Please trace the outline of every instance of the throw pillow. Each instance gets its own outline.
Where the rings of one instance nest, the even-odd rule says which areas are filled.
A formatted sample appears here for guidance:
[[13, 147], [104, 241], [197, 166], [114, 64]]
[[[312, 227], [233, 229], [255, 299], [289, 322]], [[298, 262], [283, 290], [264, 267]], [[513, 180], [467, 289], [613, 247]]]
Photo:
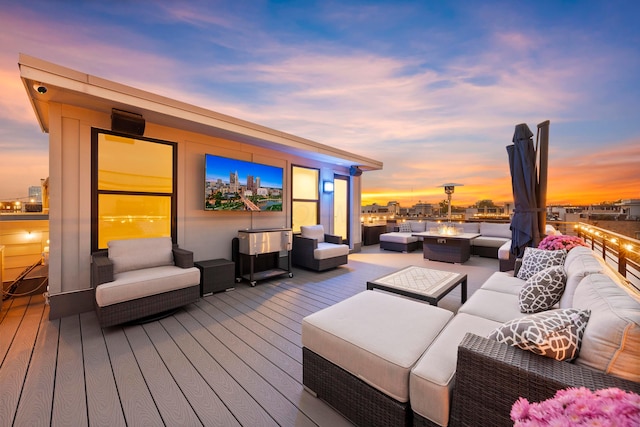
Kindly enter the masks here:
[[406, 223], [401, 223], [399, 226], [399, 232], [410, 233], [412, 232], [411, 225], [411, 224], [404, 222]]
[[495, 339], [500, 342], [521, 348], [543, 356], [553, 358], [560, 361], [571, 361], [578, 356], [582, 338], [590, 316], [590, 310], [571, 309], [557, 309], [531, 315], [504, 323], [489, 335], [489, 338]]
[[523, 280], [527, 280], [536, 273], [546, 268], [554, 266], [563, 265], [567, 252], [566, 250], [546, 250], [528, 247], [526, 247], [522, 260], [522, 264], [517, 274], [517, 277]]
[[522, 313], [536, 313], [547, 310], [560, 301], [565, 288], [567, 277], [563, 266], [556, 266], [547, 268], [535, 274], [529, 278], [521, 289], [519, 295], [519, 308]]

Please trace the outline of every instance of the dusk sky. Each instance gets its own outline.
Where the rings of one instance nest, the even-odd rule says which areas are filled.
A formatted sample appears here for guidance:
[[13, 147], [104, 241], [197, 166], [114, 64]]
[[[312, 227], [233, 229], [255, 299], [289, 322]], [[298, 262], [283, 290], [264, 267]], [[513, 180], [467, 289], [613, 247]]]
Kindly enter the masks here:
[[363, 204], [399, 201], [405, 208], [419, 201], [436, 203], [445, 198], [441, 184], [448, 182], [464, 183], [454, 194], [454, 205], [472, 204], [485, 198], [500, 203], [512, 200], [506, 145], [510, 144], [516, 124], [527, 123], [535, 134], [537, 124], [550, 119], [548, 204], [572, 204], [640, 198], [640, 26], [637, 21], [640, 5], [637, 1], [401, 1], [114, 1], [25, 1], [3, 3], [0, 13], [0, 201], [27, 196], [27, 188], [48, 175], [48, 135], [41, 132], [19, 76], [18, 53], [23, 53], [70, 68], [283, 131], [384, 162], [384, 170], [363, 173]]

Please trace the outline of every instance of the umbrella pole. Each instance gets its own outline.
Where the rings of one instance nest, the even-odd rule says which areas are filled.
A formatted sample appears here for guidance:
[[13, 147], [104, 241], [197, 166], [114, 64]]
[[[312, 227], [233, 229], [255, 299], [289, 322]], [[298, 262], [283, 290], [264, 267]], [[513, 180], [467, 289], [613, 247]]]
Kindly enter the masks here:
[[[539, 214], [539, 222], [538, 220], [540, 238], [543, 238], [546, 234], [546, 208], [547, 186], [548, 159], [549, 141], [549, 129], [550, 121], [548, 120], [537, 125], [540, 138], [540, 156], [539, 179], [538, 193], [537, 195]], [[539, 242], [534, 242], [536, 247]]]

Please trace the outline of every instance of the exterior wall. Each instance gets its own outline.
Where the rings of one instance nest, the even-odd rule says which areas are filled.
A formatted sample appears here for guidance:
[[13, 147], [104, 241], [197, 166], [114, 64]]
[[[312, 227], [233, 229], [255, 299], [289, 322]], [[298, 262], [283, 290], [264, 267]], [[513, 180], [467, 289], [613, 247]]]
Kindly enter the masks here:
[[[283, 227], [291, 227], [291, 164], [320, 168], [320, 181], [334, 178], [334, 174], [349, 175], [348, 168], [323, 163], [285, 153], [163, 126], [147, 122], [144, 136], [178, 143], [177, 189], [177, 242], [181, 247], [194, 251], [194, 260], [221, 258], [231, 259], [231, 241], [239, 229]], [[91, 308], [93, 295], [90, 280], [91, 210], [91, 128], [111, 129], [110, 115], [70, 106], [50, 103], [50, 175], [49, 179], [50, 205], [49, 217], [50, 222], [49, 289], [51, 297], [51, 318], [72, 314], [73, 308], [61, 309], [55, 305], [64, 304], [63, 299], [74, 302], [81, 312]], [[284, 171], [284, 195], [283, 212], [216, 212], [204, 211], [204, 157], [205, 153], [247, 160], [282, 167]], [[361, 239], [359, 231], [360, 177], [351, 177], [350, 187], [352, 192], [351, 213], [352, 247], [359, 248]], [[330, 233], [333, 227], [333, 209], [332, 196], [320, 193], [320, 221]], [[84, 291], [84, 304], [77, 304], [78, 295], [71, 294]]]

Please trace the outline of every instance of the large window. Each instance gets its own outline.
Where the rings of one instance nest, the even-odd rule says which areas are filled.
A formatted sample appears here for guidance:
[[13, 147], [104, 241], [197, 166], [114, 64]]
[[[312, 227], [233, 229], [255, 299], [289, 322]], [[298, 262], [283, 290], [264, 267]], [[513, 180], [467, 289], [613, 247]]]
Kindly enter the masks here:
[[176, 143], [126, 136], [92, 128], [92, 190], [93, 194], [92, 217], [92, 250], [107, 248], [107, 242], [111, 240], [145, 237], [158, 237], [169, 236], [176, 241]]
[[314, 225], [318, 224], [319, 208], [319, 170], [296, 166], [292, 166], [292, 228], [294, 232], [300, 231], [300, 226], [307, 225]]

